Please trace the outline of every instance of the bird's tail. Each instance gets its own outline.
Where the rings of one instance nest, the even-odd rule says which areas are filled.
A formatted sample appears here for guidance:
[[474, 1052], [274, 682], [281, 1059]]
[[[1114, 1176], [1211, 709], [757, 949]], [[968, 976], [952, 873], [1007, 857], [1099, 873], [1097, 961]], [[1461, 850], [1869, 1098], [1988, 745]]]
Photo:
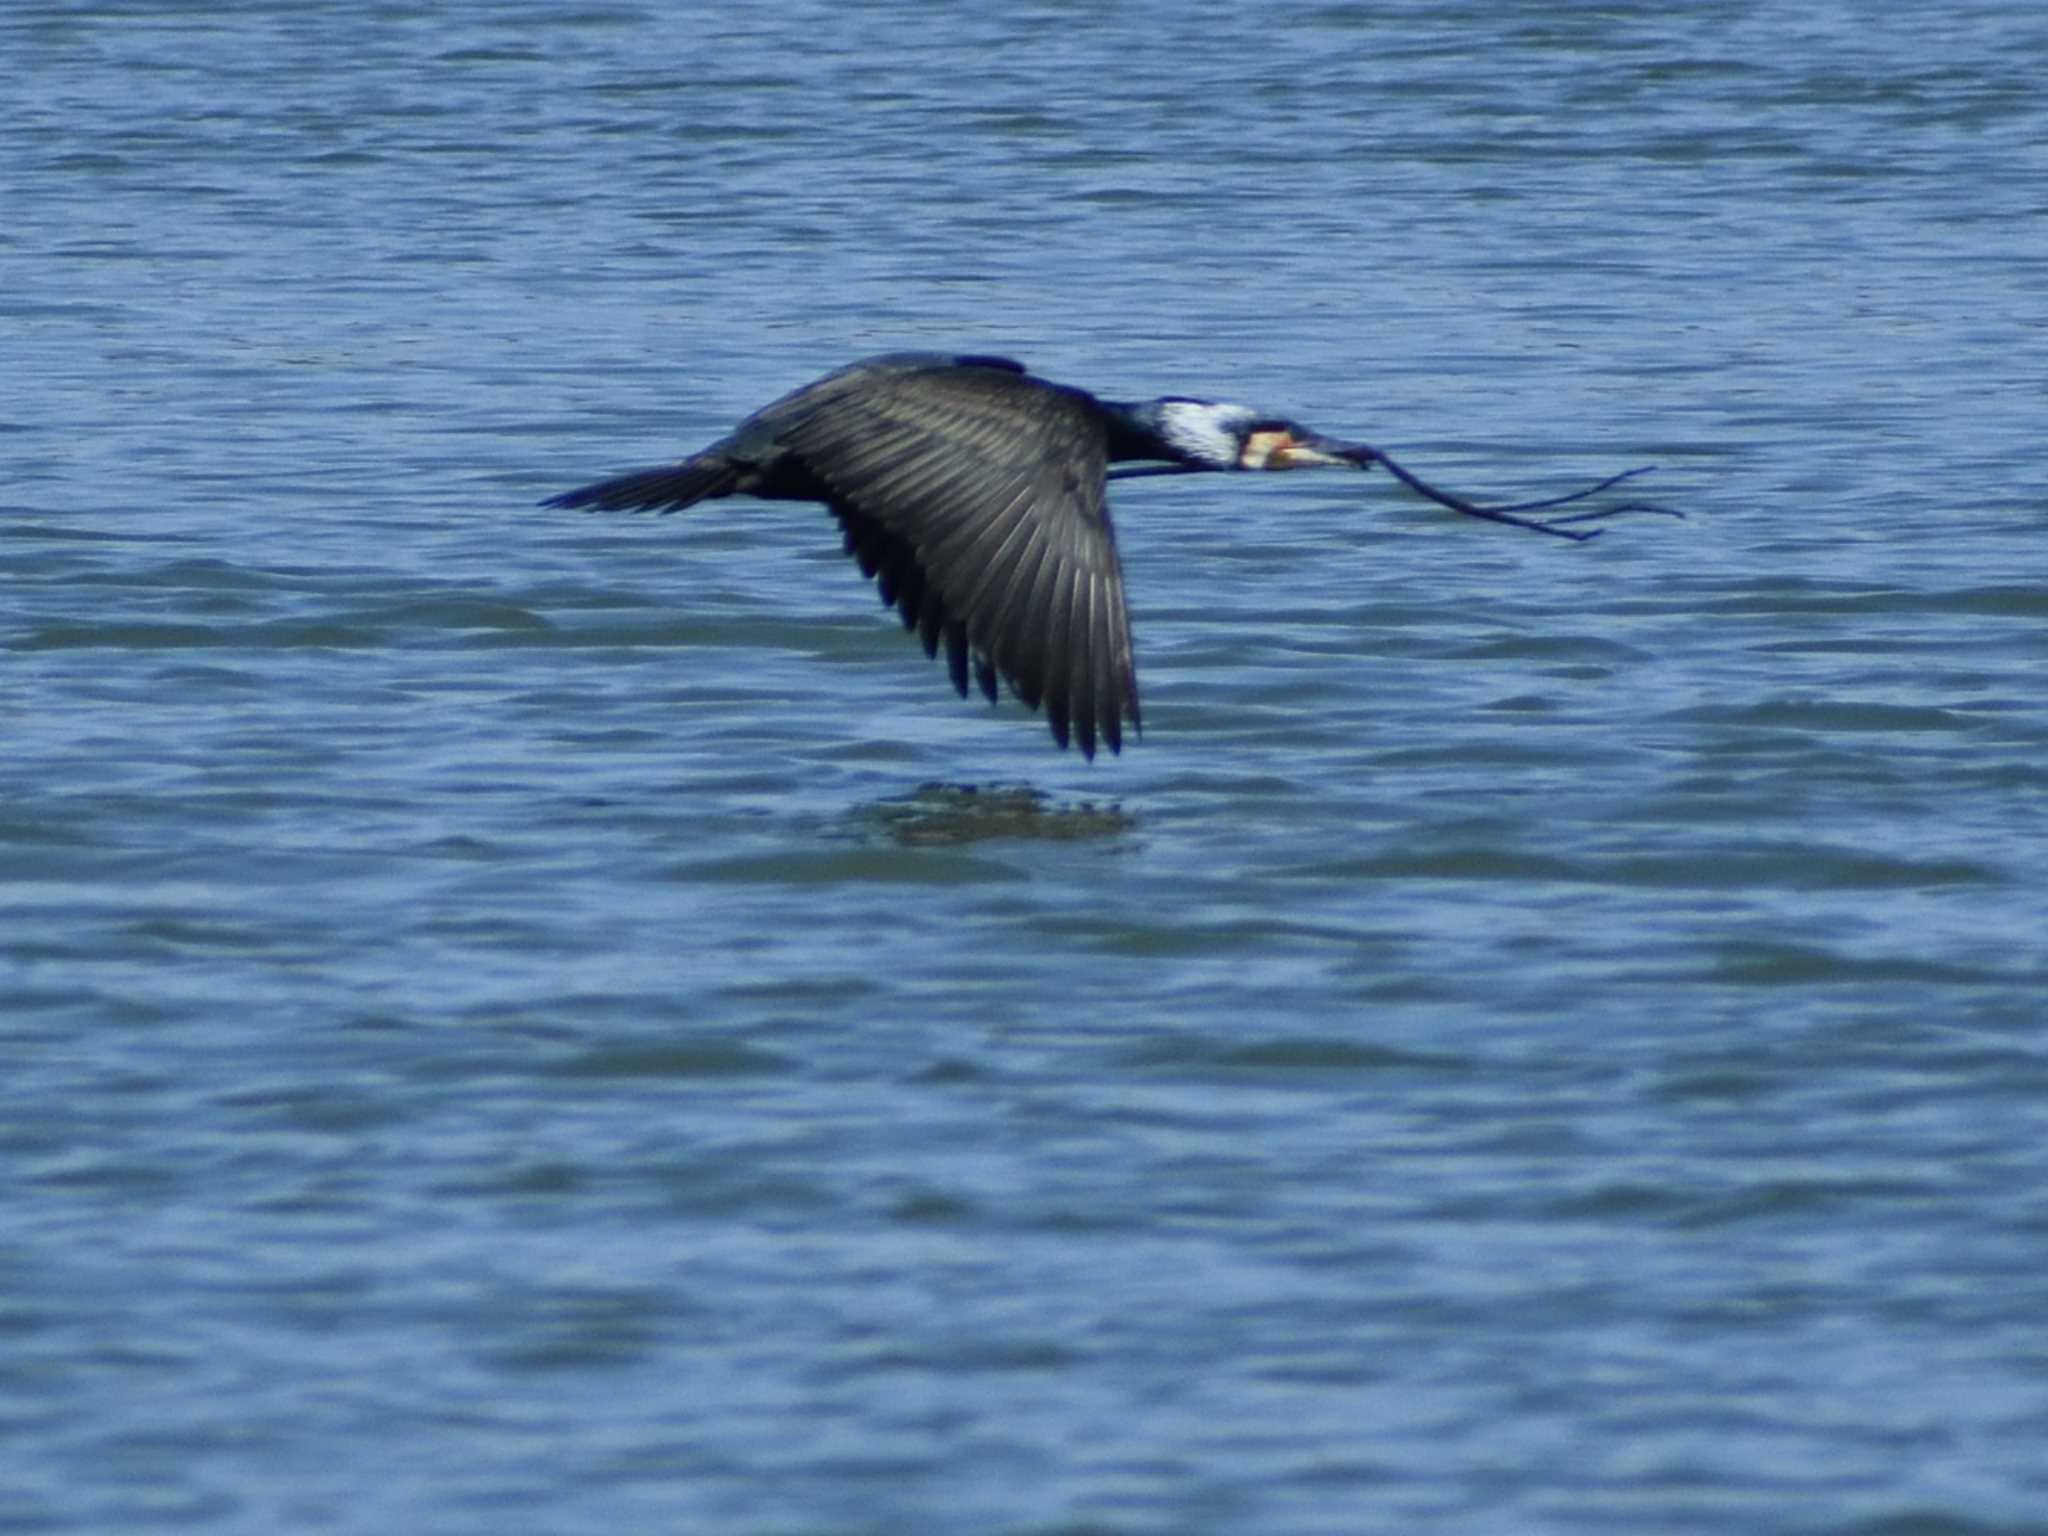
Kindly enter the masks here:
[[730, 495], [739, 485], [740, 468], [721, 454], [703, 453], [681, 462], [637, 471], [575, 489], [542, 502], [543, 507], [676, 511], [704, 500]]

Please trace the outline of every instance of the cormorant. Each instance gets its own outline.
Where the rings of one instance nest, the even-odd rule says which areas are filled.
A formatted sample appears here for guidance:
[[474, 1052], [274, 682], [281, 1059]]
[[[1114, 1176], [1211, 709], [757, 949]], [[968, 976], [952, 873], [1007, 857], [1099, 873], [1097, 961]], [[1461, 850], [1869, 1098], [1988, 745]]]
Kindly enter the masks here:
[[1562, 525], [1629, 511], [1666, 511], [1637, 502], [1545, 521], [1519, 515], [1575, 502], [1644, 471], [1632, 470], [1571, 495], [1503, 507], [1483, 507], [1431, 487], [1373, 448], [1327, 439], [1283, 417], [1242, 406], [1174, 396], [1133, 403], [1111, 401], [1035, 376], [1014, 360], [992, 356], [899, 352], [857, 361], [795, 390], [750, 416], [723, 439], [682, 461], [608, 479], [553, 497], [544, 506], [675, 510], [729, 495], [822, 502], [841, 523], [846, 548], [934, 658], [943, 644], [953, 685], [965, 697], [971, 673], [992, 703], [1000, 675], [1029, 709], [1043, 707], [1055, 740], [1093, 758], [1098, 741], [1119, 752], [1126, 718], [1136, 732], [1141, 719], [1124, 585], [1106, 499], [1108, 479], [1142, 475], [1379, 465], [1425, 497], [1468, 515], [1578, 540], [1596, 532]]

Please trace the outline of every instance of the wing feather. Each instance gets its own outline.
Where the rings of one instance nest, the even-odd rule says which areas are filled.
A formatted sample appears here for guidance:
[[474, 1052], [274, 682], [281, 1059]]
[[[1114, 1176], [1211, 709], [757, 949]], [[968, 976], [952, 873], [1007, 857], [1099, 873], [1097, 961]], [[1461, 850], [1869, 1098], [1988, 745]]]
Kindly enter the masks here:
[[969, 686], [968, 663], [968, 647], [965, 626], [957, 620], [950, 620], [945, 624], [944, 635], [947, 651], [947, 663], [950, 677], [957, 692], [964, 698], [968, 696]]
[[554, 498], [550, 506], [673, 509], [732, 494], [823, 501], [841, 522], [846, 550], [933, 657], [943, 642], [949, 679], [965, 697], [971, 676], [993, 703], [1001, 676], [1027, 708], [1043, 708], [1053, 735], [1063, 748], [1073, 734], [1090, 757], [1099, 739], [1118, 751], [1123, 716], [1138, 726], [1138, 698], [1122, 575], [1105, 496], [1111, 419], [1093, 396], [1036, 378], [1006, 359], [917, 353], [866, 359], [798, 388], [751, 416], [725, 438], [688, 460], [615, 477]]
[[1098, 668], [1093, 641], [1093, 616], [1096, 599], [1094, 572], [1081, 568], [1075, 575], [1073, 605], [1069, 628], [1075, 642], [1070, 656], [1072, 721], [1084, 756], [1092, 757], [1095, 746], [1098, 718], [1095, 685]]
[[1069, 737], [1071, 686], [1070, 656], [1076, 651], [1071, 623], [1073, 594], [1078, 568], [1070, 563], [1055, 563], [1048, 593], [1045, 624], [1043, 632], [1046, 650], [1043, 671], [1043, 702], [1048, 721], [1059, 746], [1066, 747]]
[[1086, 395], [1004, 368], [934, 358], [832, 377], [771, 407], [733, 437], [773, 425], [774, 443], [821, 489], [848, 528], [850, 550], [933, 652], [943, 637], [952, 681], [963, 690], [967, 662], [992, 697], [996, 673], [1028, 707], [1044, 706], [1054, 737], [1065, 746], [1071, 726], [1090, 757], [1098, 740], [1119, 749], [1121, 713], [1136, 700], [1122, 576], [1105, 497], [1108, 431], [1100, 406]]
[[1020, 698], [1028, 708], [1038, 708], [1043, 689], [1043, 577], [1048, 565], [1048, 545], [1041, 541], [1024, 550], [1010, 575], [1006, 591], [1001, 596], [989, 624], [996, 652], [1014, 680]]

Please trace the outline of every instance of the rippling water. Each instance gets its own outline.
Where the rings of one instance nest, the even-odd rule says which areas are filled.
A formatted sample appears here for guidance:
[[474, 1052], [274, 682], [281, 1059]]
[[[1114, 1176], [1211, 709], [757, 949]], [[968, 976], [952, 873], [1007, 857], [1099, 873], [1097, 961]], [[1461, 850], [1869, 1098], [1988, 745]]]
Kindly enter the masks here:
[[[570, 8], [28, 3], [6, 11], [0, 381], [0, 1041], [0, 1528], [27, 1530], [2007, 1532], [2048, 1528], [2048, 1053], [2048, 664], [2044, 20], [2035, 7], [1205, 6]], [[540, 497], [700, 445], [776, 393], [862, 352], [921, 345], [1003, 350], [1105, 394], [1240, 397], [1372, 444], [1474, 496], [1540, 495], [1642, 461], [1685, 523], [1634, 522], [1583, 548], [1454, 519], [1362, 476], [1119, 485], [1148, 729], [1123, 755], [1084, 766], [1017, 706], [963, 706], [863, 588], [816, 509], [735, 502], [670, 520], [540, 512]]]

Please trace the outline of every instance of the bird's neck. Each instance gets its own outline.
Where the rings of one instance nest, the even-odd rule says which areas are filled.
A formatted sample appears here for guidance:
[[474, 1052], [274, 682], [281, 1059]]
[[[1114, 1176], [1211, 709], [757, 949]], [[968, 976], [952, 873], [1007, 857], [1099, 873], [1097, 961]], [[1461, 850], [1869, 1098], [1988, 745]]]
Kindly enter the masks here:
[[1101, 401], [1109, 421], [1108, 456], [1109, 462], [1150, 461], [1189, 463], [1189, 456], [1166, 435], [1161, 400], [1135, 402]]

